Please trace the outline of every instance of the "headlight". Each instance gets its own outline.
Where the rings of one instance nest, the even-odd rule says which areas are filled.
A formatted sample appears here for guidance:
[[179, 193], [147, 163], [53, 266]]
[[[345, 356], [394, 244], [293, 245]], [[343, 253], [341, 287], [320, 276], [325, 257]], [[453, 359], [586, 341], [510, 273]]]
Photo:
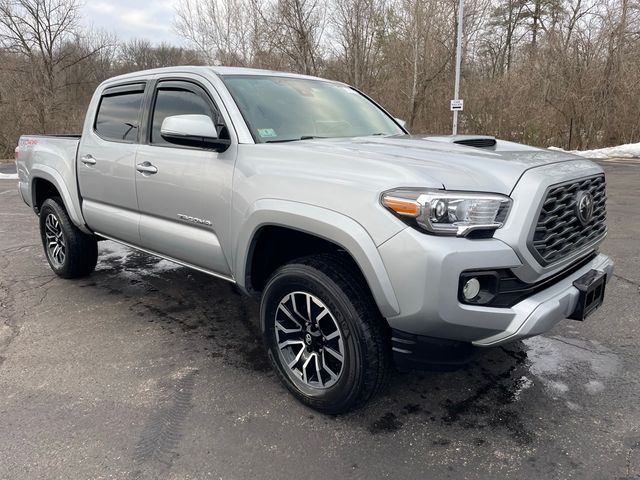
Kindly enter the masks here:
[[449, 191], [443, 190], [421, 190], [399, 189], [383, 193], [381, 200], [383, 205], [400, 217], [415, 223], [419, 227], [433, 234], [465, 236], [473, 230], [494, 230], [501, 227], [505, 220], [511, 204], [511, 199], [505, 195], [482, 193]]

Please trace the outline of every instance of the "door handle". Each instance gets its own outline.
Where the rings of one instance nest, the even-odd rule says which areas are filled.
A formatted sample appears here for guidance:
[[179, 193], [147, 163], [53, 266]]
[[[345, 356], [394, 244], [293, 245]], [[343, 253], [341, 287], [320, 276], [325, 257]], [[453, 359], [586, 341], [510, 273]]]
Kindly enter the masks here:
[[149, 162], [144, 162], [136, 165], [136, 170], [141, 173], [146, 174], [154, 174], [158, 172], [158, 171], [157, 167], [156, 167]]
[[86, 165], [95, 165], [96, 163], [96, 161], [94, 157], [90, 154], [87, 154], [81, 157], [81, 161]]

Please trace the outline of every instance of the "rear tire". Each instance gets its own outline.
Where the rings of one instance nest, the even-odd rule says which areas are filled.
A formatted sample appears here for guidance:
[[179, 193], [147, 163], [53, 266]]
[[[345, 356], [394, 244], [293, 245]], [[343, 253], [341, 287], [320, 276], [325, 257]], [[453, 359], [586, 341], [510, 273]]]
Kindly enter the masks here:
[[54, 197], [45, 200], [40, 210], [40, 233], [46, 257], [52, 270], [60, 277], [69, 279], [85, 276], [93, 272], [97, 263], [98, 251], [96, 237], [84, 233], [75, 226], [70, 219], [64, 207], [62, 200], [58, 197]]
[[336, 254], [321, 254], [296, 260], [279, 268], [269, 279], [263, 293], [261, 304], [261, 325], [268, 354], [274, 369], [284, 384], [301, 402], [321, 412], [333, 414], [344, 413], [364, 404], [387, 385], [392, 371], [388, 329], [360, 272], [344, 256]]

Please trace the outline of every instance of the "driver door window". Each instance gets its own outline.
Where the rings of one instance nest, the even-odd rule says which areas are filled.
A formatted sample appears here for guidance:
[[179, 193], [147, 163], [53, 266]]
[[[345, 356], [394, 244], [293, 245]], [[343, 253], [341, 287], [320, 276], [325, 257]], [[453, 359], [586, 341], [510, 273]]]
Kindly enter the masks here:
[[177, 146], [164, 139], [161, 135], [161, 129], [163, 120], [170, 116], [190, 114], [199, 114], [208, 116], [212, 119], [218, 130], [218, 135], [224, 138], [223, 126], [219, 115], [216, 110], [212, 107], [208, 101], [195, 91], [173, 87], [165, 88], [161, 86], [157, 89], [151, 124], [150, 143], [154, 145], [164, 145]]

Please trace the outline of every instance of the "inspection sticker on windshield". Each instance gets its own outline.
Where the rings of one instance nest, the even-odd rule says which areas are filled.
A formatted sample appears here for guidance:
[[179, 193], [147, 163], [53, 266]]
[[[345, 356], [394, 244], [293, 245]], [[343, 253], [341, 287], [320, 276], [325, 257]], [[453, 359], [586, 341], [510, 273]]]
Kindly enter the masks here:
[[270, 138], [277, 137], [277, 135], [274, 129], [270, 128], [259, 128], [261, 129], [257, 129], [259, 136], [263, 138]]

